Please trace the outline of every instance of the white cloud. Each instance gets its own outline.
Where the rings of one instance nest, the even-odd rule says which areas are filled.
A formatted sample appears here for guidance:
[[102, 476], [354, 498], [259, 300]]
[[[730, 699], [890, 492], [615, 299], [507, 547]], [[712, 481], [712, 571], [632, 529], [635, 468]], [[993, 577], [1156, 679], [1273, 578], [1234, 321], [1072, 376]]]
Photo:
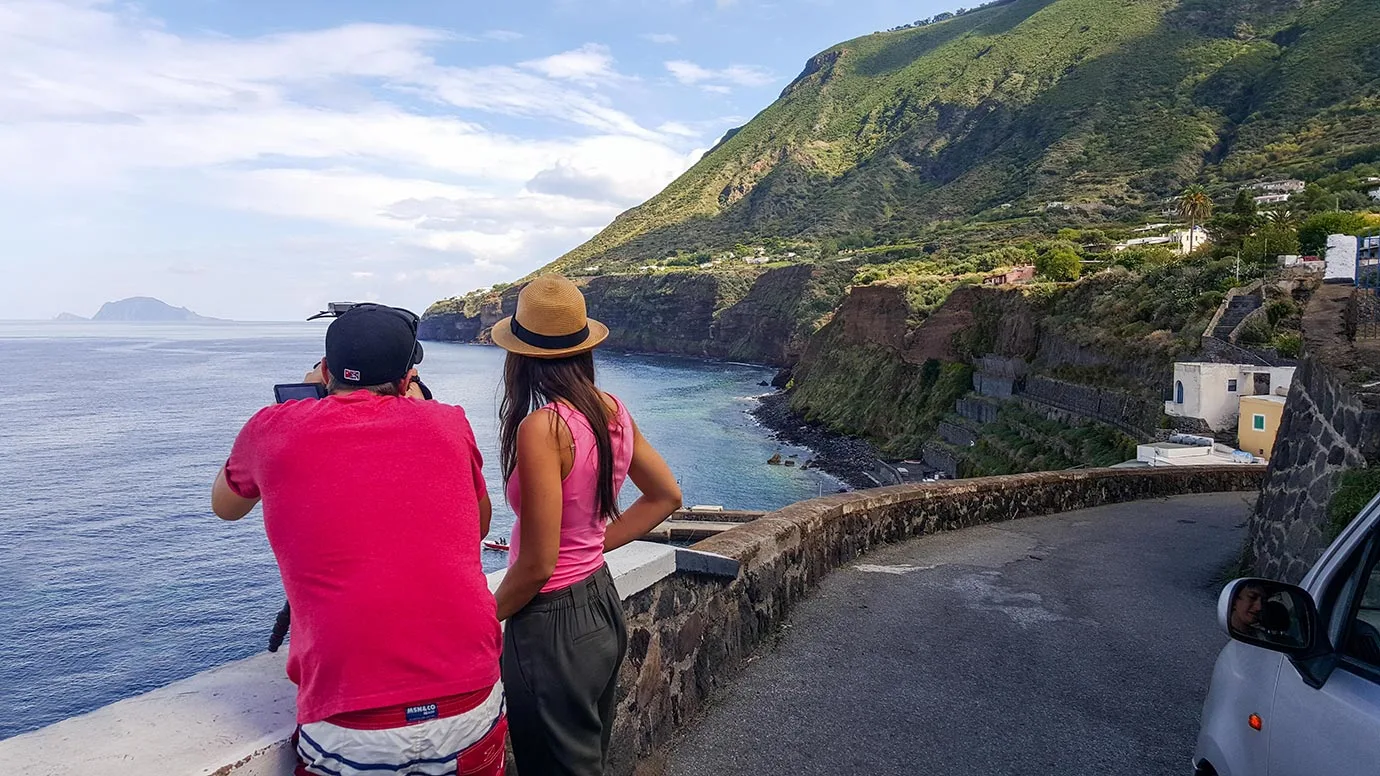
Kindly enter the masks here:
[[535, 60], [524, 62], [520, 66], [545, 75], [549, 78], [582, 81], [591, 81], [613, 78], [617, 75], [613, 69], [613, 58], [608, 46], [590, 43], [577, 49]]
[[525, 38], [522, 33], [514, 31], [496, 29], [487, 31], [482, 35], [486, 39], [501, 42], [509, 42]]
[[678, 42], [678, 36], [668, 33], [647, 33], [640, 36], [644, 39], [657, 44], [673, 44]]
[[[433, 52], [465, 39], [449, 32], [404, 25], [361, 24], [248, 38], [175, 34], [131, 6], [84, 0], [5, 0], [0, 8], [0, 160], [11, 193], [0, 192], [0, 204], [20, 202], [34, 218], [0, 208], [0, 229], [36, 245], [61, 245], [74, 278], [93, 266], [110, 267], [99, 282], [162, 287], [170, 265], [197, 268], [176, 274], [189, 283], [182, 304], [232, 289], [226, 265], [261, 265], [283, 274], [265, 305], [314, 299], [326, 285], [365, 294], [442, 295], [433, 285], [445, 279], [448, 294], [520, 275], [589, 237], [623, 209], [654, 194], [692, 163], [696, 122], [665, 121], [652, 130], [617, 104], [632, 80], [617, 73], [611, 51], [599, 43], [512, 65], [457, 67], [439, 63]], [[195, 263], [183, 260], [170, 233], [189, 207], [235, 236], [237, 244], [213, 251], [198, 245]], [[35, 269], [0, 287], [0, 304], [29, 295], [25, 290], [62, 286]], [[234, 227], [237, 218], [274, 219], [272, 245]], [[137, 242], [108, 249], [96, 239], [102, 228]], [[700, 80], [701, 87], [736, 82], [730, 68]], [[57, 225], [76, 210], [91, 227], [73, 231]], [[513, 41], [518, 34], [492, 29], [484, 38]], [[193, 308], [226, 315], [207, 302]], [[114, 254], [137, 257], [117, 266]]]
[[759, 67], [744, 65], [733, 65], [720, 69], [711, 69], [687, 60], [672, 60], [664, 63], [666, 68], [676, 80], [685, 85], [698, 86], [706, 91], [726, 93], [733, 87], [760, 87], [772, 84], [776, 79], [771, 73]]
[[667, 122], [657, 127], [657, 131], [665, 134], [674, 135], [691, 138], [696, 138], [701, 136], [700, 132], [680, 122]]

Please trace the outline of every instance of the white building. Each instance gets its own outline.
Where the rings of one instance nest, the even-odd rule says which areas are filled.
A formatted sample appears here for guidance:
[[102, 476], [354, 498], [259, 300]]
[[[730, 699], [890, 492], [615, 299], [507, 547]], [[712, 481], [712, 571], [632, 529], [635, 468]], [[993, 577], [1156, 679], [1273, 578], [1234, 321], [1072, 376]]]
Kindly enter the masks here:
[[1295, 371], [1294, 367], [1269, 367], [1240, 364], [1224, 364], [1201, 362], [1176, 362], [1174, 370], [1173, 399], [1165, 402], [1165, 413], [1170, 416], [1202, 419], [1214, 431], [1236, 429], [1241, 397], [1257, 395], [1286, 395]]
[[1292, 195], [1288, 193], [1272, 193], [1254, 197], [1254, 200], [1257, 205], [1269, 205], [1285, 203], [1289, 201]]
[[[1187, 254], [1190, 250], [1190, 231], [1186, 229], [1179, 229], [1168, 234], [1134, 238], [1113, 246], [1113, 251], [1122, 251], [1132, 247], [1151, 246], [1161, 245], [1178, 254]], [[1191, 246], [1194, 250], [1212, 241], [1209, 234], [1202, 226], [1195, 226], [1192, 231], [1192, 241]], [[1148, 231], [1155, 227], [1162, 228], [1170, 225], [1155, 225], [1135, 230], [1139, 232]]]
[[1369, 196], [1374, 200], [1380, 201], [1380, 188], [1377, 188], [1369, 191]]
[[1296, 179], [1287, 179], [1285, 180], [1273, 181], [1258, 183], [1253, 186], [1256, 190], [1278, 194], [1282, 193], [1287, 194], [1300, 193], [1304, 191], [1306, 187], [1306, 182]]

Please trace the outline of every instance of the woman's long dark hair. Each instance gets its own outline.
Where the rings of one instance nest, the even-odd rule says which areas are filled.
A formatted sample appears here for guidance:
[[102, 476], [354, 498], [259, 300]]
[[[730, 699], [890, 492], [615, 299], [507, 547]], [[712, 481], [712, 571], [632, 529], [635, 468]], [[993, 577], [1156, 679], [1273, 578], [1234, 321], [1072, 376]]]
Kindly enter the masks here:
[[614, 489], [614, 464], [610, 425], [613, 419], [602, 394], [596, 386], [592, 352], [588, 352], [564, 358], [541, 359], [508, 353], [505, 365], [504, 394], [500, 408], [500, 463], [505, 486], [516, 469], [518, 426], [533, 411], [558, 400], [572, 406], [587, 419], [595, 437], [598, 457], [597, 489], [601, 516], [609, 520], [617, 519], [621, 514]]

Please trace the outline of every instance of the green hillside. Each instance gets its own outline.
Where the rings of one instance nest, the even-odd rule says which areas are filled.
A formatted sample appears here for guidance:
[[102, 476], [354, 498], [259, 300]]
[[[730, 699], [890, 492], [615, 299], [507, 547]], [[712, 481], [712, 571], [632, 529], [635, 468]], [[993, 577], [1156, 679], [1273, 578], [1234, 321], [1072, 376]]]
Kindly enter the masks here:
[[775, 102], [653, 199], [621, 215], [606, 229], [547, 268], [567, 272], [598, 262], [601, 274], [679, 252], [724, 251], [769, 239], [819, 242], [860, 234], [888, 241], [1041, 233], [1065, 225], [1131, 220], [1160, 211], [1165, 200], [1196, 179], [1221, 192], [1234, 183], [1278, 174], [1315, 179], [1380, 157], [1380, 4], [1374, 0], [1004, 0], [938, 23], [850, 40], [815, 56]]

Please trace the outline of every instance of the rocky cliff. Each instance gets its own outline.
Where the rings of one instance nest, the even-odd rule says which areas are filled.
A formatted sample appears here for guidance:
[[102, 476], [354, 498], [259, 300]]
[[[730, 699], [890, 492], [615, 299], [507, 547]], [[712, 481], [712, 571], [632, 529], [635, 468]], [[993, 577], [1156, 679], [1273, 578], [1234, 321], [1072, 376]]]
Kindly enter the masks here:
[[[795, 362], [821, 319], [836, 305], [854, 271], [846, 267], [802, 264], [757, 271], [708, 272], [695, 270], [655, 274], [611, 275], [577, 279], [585, 295], [589, 314], [610, 327], [610, 347], [641, 352], [721, 358], [784, 366]], [[424, 316], [420, 333], [427, 340], [485, 342], [494, 323], [515, 311], [519, 285], [498, 293], [471, 300], [450, 300], [433, 306]]]
[[1063, 302], [1058, 295], [1017, 287], [958, 286], [941, 306], [917, 324], [903, 287], [880, 284], [852, 289], [831, 322], [812, 339], [794, 373], [790, 407], [800, 415], [842, 433], [863, 436], [894, 457], [921, 457], [933, 468], [955, 476], [1122, 462], [1135, 454], [1131, 441], [1152, 435], [1160, 417], [1160, 386], [1168, 381], [1172, 360], [1167, 353], [1148, 359], [1072, 343], [1055, 313]]

